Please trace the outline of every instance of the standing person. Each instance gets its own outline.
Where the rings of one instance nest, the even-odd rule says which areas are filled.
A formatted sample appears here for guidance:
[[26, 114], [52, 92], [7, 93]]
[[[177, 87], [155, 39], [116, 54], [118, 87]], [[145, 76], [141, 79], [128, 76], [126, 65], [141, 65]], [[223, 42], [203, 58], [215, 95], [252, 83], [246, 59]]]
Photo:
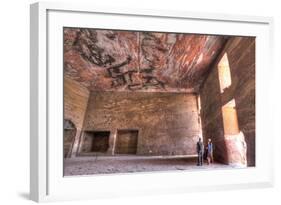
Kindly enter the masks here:
[[201, 142], [201, 138], [199, 138], [199, 141], [197, 143], [197, 152], [198, 156], [197, 161], [197, 166], [202, 166], [203, 164], [203, 160], [204, 146], [202, 140]]
[[208, 165], [211, 163], [213, 163], [213, 142], [212, 144], [210, 137], [208, 140], [207, 148], [208, 152], [207, 157]]
[[204, 150], [203, 159], [205, 161], [207, 161], [208, 153], [208, 146], [204, 146]]

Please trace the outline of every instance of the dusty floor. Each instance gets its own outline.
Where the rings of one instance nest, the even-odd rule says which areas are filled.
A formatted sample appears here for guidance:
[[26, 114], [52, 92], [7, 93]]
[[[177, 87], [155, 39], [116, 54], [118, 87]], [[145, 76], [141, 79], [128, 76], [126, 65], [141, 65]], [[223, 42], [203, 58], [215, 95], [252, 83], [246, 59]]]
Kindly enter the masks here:
[[205, 164], [202, 166], [196, 166], [196, 157], [160, 157], [122, 156], [116, 156], [112, 157], [104, 156], [92, 157], [84, 157], [70, 158], [64, 159], [64, 176], [83, 175], [101, 174], [114, 173], [142, 172], [157, 171], [182, 170], [200, 170], [224, 168], [235, 168], [228, 165], [220, 164], [216, 163], [209, 165]]

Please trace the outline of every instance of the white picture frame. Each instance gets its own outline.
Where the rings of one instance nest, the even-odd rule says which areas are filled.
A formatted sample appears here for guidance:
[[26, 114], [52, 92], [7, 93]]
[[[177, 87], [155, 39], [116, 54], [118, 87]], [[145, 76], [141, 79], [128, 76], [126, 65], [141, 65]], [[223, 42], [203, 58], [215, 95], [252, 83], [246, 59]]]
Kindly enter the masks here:
[[[137, 195], [143, 194], [176, 193], [192, 191], [200, 191], [273, 186], [273, 172], [274, 166], [272, 158], [273, 154], [273, 132], [270, 128], [270, 120], [273, 116], [263, 108], [270, 105], [267, 95], [270, 88], [270, 79], [268, 69], [273, 69], [272, 62], [273, 38], [273, 19], [269, 17], [246, 16], [178, 11], [166, 11], [114, 8], [98, 8], [94, 5], [63, 3], [53, 3], [39, 2], [31, 5], [30, 26], [30, 105], [30, 117], [31, 121], [30, 134], [30, 199], [39, 202], [44, 201], [65, 200]], [[63, 177], [62, 170], [63, 166], [62, 157], [62, 98], [63, 94], [62, 81], [62, 30], [63, 26], [76, 27], [93, 27], [117, 29], [171, 31], [182, 32], [256, 36], [256, 116], [256, 166], [252, 168], [223, 170], [174, 172], [175, 171], [163, 172], [105, 175], [76, 177]]]

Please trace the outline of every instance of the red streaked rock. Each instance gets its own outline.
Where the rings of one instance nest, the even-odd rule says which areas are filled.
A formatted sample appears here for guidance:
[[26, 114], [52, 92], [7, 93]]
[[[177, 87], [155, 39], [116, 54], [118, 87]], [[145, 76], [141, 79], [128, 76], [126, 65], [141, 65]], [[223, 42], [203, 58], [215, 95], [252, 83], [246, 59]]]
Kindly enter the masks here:
[[225, 43], [227, 38], [222, 36], [207, 35], [185, 34], [146, 32], [120, 31], [90, 29], [64, 28], [64, 67], [65, 75], [79, 82], [85, 86], [90, 90], [96, 91], [103, 90], [113, 91], [124, 90], [141, 91], [186, 92], [198, 92], [199, 87], [205, 78], [212, 62], [216, 57]]

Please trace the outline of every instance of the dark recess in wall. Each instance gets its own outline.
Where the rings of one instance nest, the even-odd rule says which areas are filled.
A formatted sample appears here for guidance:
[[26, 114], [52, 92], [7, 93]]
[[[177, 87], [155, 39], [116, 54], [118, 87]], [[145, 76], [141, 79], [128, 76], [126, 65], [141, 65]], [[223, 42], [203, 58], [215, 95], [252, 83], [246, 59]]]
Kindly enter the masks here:
[[118, 154], [136, 154], [137, 150], [138, 134], [138, 130], [118, 130], [117, 135], [116, 148], [115, 153]]

